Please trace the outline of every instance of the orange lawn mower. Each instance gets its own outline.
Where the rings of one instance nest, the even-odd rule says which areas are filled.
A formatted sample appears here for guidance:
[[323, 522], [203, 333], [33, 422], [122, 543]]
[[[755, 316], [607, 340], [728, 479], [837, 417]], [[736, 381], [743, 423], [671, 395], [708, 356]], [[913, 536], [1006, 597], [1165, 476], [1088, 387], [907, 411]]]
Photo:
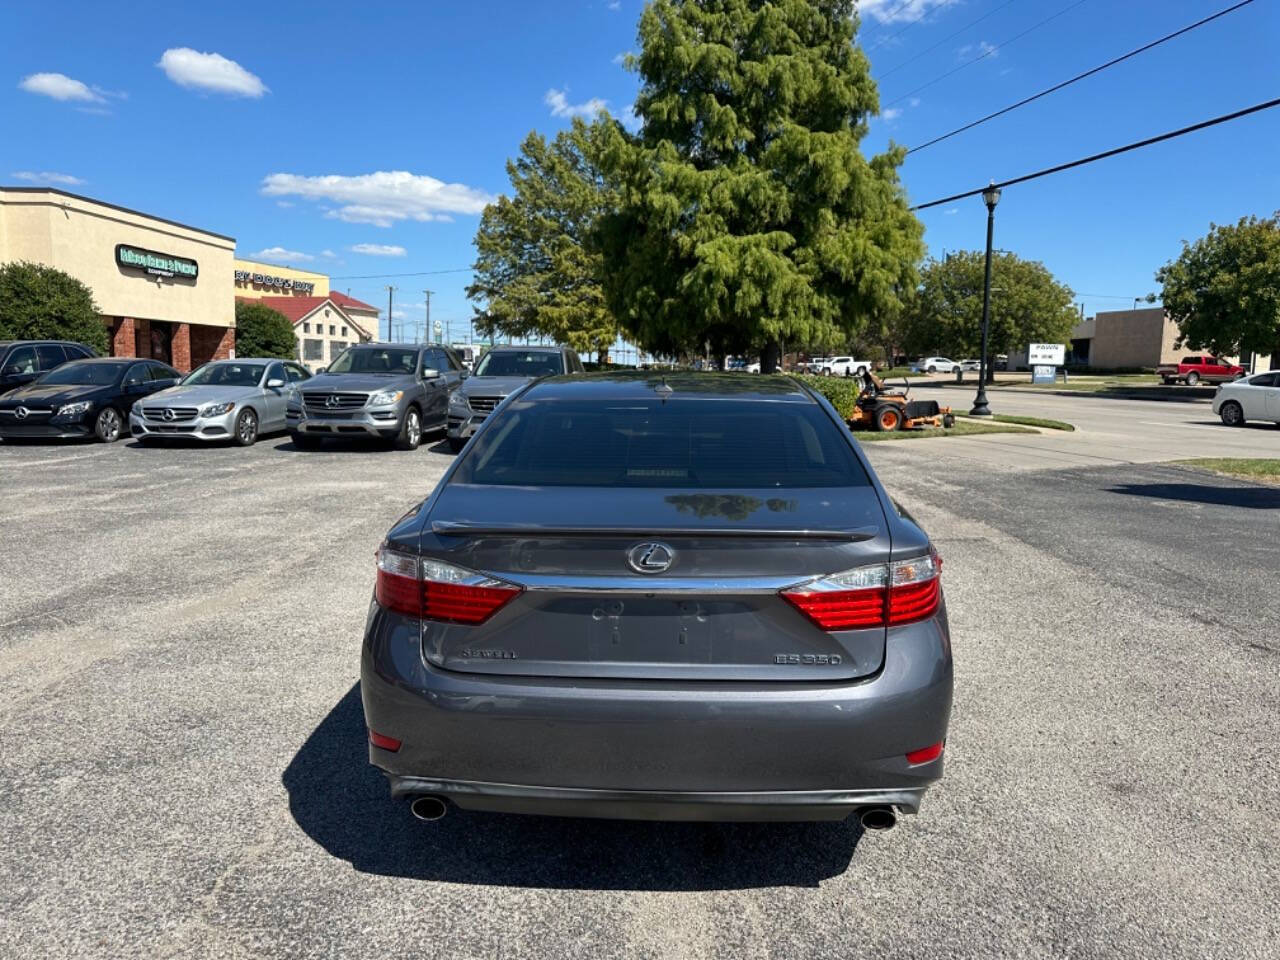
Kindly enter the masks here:
[[935, 401], [913, 401], [909, 399], [909, 385], [904, 377], [902, 389], [889, 387], [869, 370], [862, 378], [863, 386], [855, 405], [854, 412], [847, 422], [852, 430], [874, 430], [882, 432], [933, 427], [951, 428], [956, 423], [951, 408], [941, 406]]

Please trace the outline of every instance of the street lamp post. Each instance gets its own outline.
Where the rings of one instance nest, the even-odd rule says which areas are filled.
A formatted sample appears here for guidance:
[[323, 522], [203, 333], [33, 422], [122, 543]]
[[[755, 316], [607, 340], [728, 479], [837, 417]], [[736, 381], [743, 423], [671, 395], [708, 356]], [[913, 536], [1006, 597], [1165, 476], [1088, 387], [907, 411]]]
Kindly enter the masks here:
[[992, 183], [981, 194], [988, 211], [986, 246], [980, 365], [980, 377], [978, 389], [973, 406], [970, 412], [970, 416], [991, 416], [986, 393], [988, 370], [988, 346], [990, 311], [994, 213], [1002, 192]]

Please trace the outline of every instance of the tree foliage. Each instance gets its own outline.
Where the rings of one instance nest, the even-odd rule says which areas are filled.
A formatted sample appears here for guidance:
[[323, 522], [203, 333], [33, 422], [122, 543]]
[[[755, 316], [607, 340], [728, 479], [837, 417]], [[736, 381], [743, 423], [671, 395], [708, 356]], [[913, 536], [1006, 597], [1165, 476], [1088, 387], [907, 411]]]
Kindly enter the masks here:
[[89, 287], [65, 272], [42, 264], [21, 261], [0, 264], [0, 339], [54, 339], [81, 342], [103, 355], [108, 352], [108, 333]]
[[622, 324], [646, 349], [666, 354], [701, 353], [705, 341], [718, 353], [741, 353], [774, 343], [832, 344], [845, 341], [873, 324], [878, 328], [900, 307], [900, 296], [916, 286], [915, 266], [923, 254], [921, 225], [909, 211], [896, 172], [905, 155], [899, 147], [868, 160], [859, 149], [870, 117], [878, 111], [878, 94], [864, 53], [852, 43], [858, 22], [850, 0], [651, 0], [638, 26], [641, 52], [631, 60], [643, 83], [634, 107], [643, 129], [635, 138], [616, 125], [605, 126], [603, 165], [619, 190], [617, 210], [602, 224], [606, 296]]
[[[980, 351], [985, 267], [984, 251], [963, 251], [926, 263], [921, 272], [921, 284], [901, 324], [902, 347], [909, 353], [920, 354], [938, 353], [956, 358], [976, 357]], [[1072, 289], [1056, 281], [1048, 269], [1039, 262], [1023, 260], [1011, 253], [993, 253], [991, 305], [989, 327], [989, 353], [1008, 353], [1034, 342], [1066, 343], [1079, 317], [1074, 307]]]
[[603, 258], [591, 239], [599, 218], [613, 204], [613, 195], [595, 161], [596, 147], [604, 119], [590, 125], [578, 119], [551, 142], [532, 132], [521, 145], [519, 157], [506, 165], [513, 192], [485, 208], [475, 241], [479, 254], [475, 267], [475, 280], [466, 293], [477, 305], [476, 326], [486, 334], [498, 333], [513, 338], [539, 334], [583, 352], [606, 350], [616, 337], [618, 326], [605, 301], [601, 286]]
[[1222, 357], [1267, 352], [1280, 361], [1280, 212], [1267, 219], [1244, 217], [1235, 225], [1212, 225], [1208, 235], [1190, 244], [1184, 242], [1181, 255], [1157, 271], [1156, 278], [1163, 286], [1164, 309], [1179, 328], [1181, 341], [1193, 349], [1204, 349]]
[[281, 313], [264, 305], [247, 301], [237, 301], [235, 308], [236, 328], [235, 335], [236, 355], [240, 357], [274, 357], [284, 359], [298, 358], [298, 342], [292, 323]]

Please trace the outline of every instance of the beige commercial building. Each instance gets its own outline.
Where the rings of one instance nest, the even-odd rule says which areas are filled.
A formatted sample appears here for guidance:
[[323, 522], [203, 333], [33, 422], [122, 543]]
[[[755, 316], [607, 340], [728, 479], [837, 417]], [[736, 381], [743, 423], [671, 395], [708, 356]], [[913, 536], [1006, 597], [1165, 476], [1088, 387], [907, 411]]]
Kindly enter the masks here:
[[87, 284], [109, 330], [111, 355], [148, 357], [168, 362], [184, 372], [210, 360], [234, 354], [234, 238], [88, 198], [49, 188], [0, 187], [0, 262], [29, 261], [56, 267]]
[[[1203, 351], [1177, 345], [1180, 330], [1160, 306], [1140, 309], [1101, 312], [1077, 325], [1071, 333], [1069, 361], [1107, 370], [1132, 369], [1150, 369], [1163, 364], [1177, 363], [1184, 356], [1203, 354]], [[1270, 369], [1270, 355], [1254, 355], [1246, 358], [1226, 357], [1232, 362], [1242, 362], [1254, 372], [1264, 372]]]

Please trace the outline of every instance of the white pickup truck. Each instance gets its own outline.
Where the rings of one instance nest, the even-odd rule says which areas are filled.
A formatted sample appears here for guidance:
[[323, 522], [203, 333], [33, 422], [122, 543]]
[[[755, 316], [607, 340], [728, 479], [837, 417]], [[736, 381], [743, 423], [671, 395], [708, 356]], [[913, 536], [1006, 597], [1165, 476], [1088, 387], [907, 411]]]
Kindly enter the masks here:
[[822, 359], [814, 371], [826, 376], [861, 376], [872, 370], [874, 366], [871, 361], [858, 360], [850, 356], [837, 356]]

